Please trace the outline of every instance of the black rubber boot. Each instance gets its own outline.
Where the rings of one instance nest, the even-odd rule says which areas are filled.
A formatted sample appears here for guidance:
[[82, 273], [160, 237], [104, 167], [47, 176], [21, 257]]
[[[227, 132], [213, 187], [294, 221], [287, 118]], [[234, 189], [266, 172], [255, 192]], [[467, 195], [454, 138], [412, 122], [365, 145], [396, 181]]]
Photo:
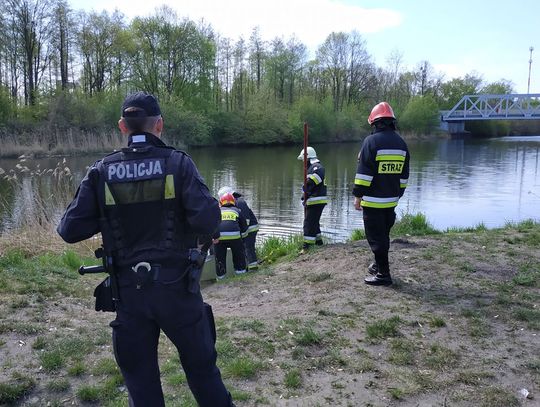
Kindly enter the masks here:
[[366, 277], [364, 280], [366, 284], [376, 286], [388, 286], [392, 284], [392, 279], [390, 274], [388, 273], [383, 274], [378, 272], [377, 274], [370, 276]]
[[369, 265], [367, 271], [368, 269], [369, 274], [374, 275], [376, 275], [378, 272], [378, 267], [377, 263], [374, 262]]

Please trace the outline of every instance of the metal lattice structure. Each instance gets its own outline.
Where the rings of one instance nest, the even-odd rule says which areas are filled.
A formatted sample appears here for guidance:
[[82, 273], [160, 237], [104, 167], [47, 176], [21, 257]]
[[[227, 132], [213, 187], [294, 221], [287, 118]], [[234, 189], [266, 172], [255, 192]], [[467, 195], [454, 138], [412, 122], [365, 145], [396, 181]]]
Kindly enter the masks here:
[[491, 94], [483, 94], [481, 95], [466, 95], [450, 110], [441, 112], [441, 120], [445, 122], [461, 122], [475, 120], [540, 120], [540, 94], [505, 94], [501, 95]]

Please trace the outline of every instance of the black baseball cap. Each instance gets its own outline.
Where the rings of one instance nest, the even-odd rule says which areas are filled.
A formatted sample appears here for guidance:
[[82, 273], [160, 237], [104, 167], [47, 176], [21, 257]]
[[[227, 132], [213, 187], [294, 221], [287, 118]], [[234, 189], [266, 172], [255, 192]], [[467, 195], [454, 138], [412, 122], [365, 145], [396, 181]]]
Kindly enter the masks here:
[[[140, 91], [135, 93], [128, 95], [125, 99], [122, 106], [121, 117], [144, 117], [157, 116], [161, 115], [161, 111], [158, 102], [154, 96], [145, 92]], [[138, 109], [131, 111], [125, 111], [128, 109], [133, 107]]]

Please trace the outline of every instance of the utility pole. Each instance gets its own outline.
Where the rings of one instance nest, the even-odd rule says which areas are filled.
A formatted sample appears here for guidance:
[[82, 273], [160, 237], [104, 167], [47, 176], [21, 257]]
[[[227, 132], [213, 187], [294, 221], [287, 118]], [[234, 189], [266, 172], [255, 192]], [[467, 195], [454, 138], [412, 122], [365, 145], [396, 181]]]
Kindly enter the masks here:
[[529, 51], [530, 51], [529, 68], [528, 83], [527, 94], [529, 94], [530, 88], [530, 79], [531, 73], [532, 57], [532, 53], [534, 49], [532, 46], [530, 46]]

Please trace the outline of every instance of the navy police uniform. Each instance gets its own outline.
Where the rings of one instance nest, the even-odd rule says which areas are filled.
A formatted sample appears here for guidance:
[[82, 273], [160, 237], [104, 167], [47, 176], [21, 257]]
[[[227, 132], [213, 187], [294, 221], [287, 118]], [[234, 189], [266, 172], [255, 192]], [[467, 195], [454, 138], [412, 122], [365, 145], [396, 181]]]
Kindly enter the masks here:
[[221, 222], [218, 231], [213, 237], [220, 240], [214, 245], [216, 264], [216, 276], [223, 277], [226, 273], [226, 263], [227, 249], [230, 248], [232, 253], [234, 267], [236, 274], [241, 274], [245, 273], [247, 269], [246, 262], [246, 257], [243, 239], [247, 234], [248, 227], [246, 218], [240, 209], [233, 205], [225, 205], [221, 207]]
[[303, 243], [304, 249], [308, 248], [316, 244], [321, 246], [323, 243], [320, 225], [320, 219], [324, 208], [328, 201], [324, 167], [318, 159], [311, 159], [309, 168], [307, 170], [306, 190], [305, 215], [303, 227]]
[[406, 143], [394, 129], [390, 127], [375, 128], [373, 133], [365, 139], [358, 157], [358, 164], [353, 191], [353, 195], [361, 199], [360, 203], [362, 207], [365, 234], [375, 258], [375, 267], [373, 271], [390, 282], [389, 264], [388, 255], [390, 244], [389, 234], [396, 218], [395, 209], [400, 198], [404, 193], [409, 177], [409, 164], [410, 156]]
[[112, 252], [117, 275], [120, 299], [116, 303], [116, 319], [112, 321], [114, 353], [129, 393], [130, 406], [143, 407], [165, 406], [158, 363], [158, 342], [161, 329], [176, 347], [191, 390], [199, 405], [211, 407], [233, 405], [229, 394], [222, 381], [220, 372], [216, 365], [215, 329], [210, 307], [205, 307], [199, 290], [188, 290], [189, 250], [197, 245], [197, 236], [213, 234], [220, 222], [220, 213], [217, 201], [212, 197], [189, 156], [166, 145], [157, 137], [149, 133], [130, 135], [128, 147], [107, 156], [93, 165], [81, 183], [75, 196], [62, 218], [57, 230], [65, 241], [71, 243], [81, 241], [101, 232], [107, 249]]

